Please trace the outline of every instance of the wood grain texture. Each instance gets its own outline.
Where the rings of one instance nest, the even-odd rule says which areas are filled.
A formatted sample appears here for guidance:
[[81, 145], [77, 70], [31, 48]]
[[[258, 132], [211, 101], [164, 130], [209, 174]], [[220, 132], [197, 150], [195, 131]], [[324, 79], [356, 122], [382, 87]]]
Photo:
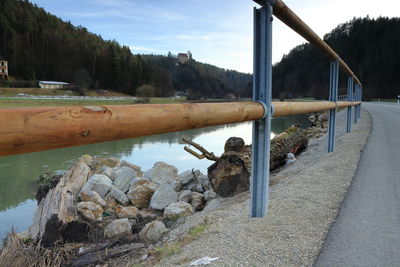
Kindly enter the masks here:
[[0, 109], [0, 156], [24, 153], [66, 147], [151, 135], [226, 124], [259, 119], [263, 114], [263, 108], [261, 104], [252, 102], [232, 103], [171, 104], [133, 105], [84, 107], [80, 106], [64, 107], [19, 108], [15, 109]]
[[[4, 156], [74, 146], [152, 135], [240, 122], [258, 120], [263, 116], [264, 108], [259, 102], [232, 102], [228, 103], [169, 104], [102, 106], [85, 106], [52, 107], [30, 108], [0, 109], [0, 156]], [[359, 104], [359, 102], [348, 102], [344, 101], [336, 103], [325, 101], [326, 102], [273, 102], [274, 110], [273, 117], [301, 114], [327, 110], [337, 107], [345, 107]]]

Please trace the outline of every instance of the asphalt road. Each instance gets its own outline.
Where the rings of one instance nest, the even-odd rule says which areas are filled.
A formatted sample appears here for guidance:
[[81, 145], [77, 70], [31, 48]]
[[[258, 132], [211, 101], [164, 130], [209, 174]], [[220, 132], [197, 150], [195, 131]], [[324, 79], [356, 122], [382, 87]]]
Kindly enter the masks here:
[[400, 266], [400, 106], [392, 104], [381, 104], [363, 103], [363, 107], [370, 112], [372, 119], [372, 129], [363, 152], [354, 178], [340, 209], [338, 216], [329, 233], [321, 253], [314, 266]]

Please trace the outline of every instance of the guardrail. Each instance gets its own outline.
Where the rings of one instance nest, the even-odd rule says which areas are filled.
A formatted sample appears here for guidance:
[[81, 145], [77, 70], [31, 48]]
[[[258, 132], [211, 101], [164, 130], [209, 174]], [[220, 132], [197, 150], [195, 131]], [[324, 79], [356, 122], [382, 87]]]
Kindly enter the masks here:
[[[329, 131], [328, 152], [333, 152], [335, 141], [336, 113], [337, 107], [347, 107], [347, 131], [351, 132], [352, 118], [352, 106], [356, 106], [354, 116], [354, 124], [360, 116], [361, 84], [357, 78], [343, 60], [280, 0], [269, 0], [267, 1], [255, 1], [263, 6], [254, 10], [254, 53], [253, 102], [182, 104], [146, 105], [70, 107], [55, 107], [0, 109], [0, 156], [4, 156], [50, 149], [95, 143], [204, 127], [247, 121], [253, 121], [253, 130], [251, 192], [251, 217], [261, 217], [265, 215], [268, 203], [269, 165], [271, 117], [275, 117], [329, 110]], [[272, 13], [273, 9], [275, 15], [296, 31], [318, 47], [332, 59], [330, 78], [330, 101], [314, 102], [271, 102], [272, 70]], [[340, 65], [348, 75], [348, 84], [347, 101], [338, 101], [338, 69]]]
[[[45, 150], [66, 147], [96, 143], [163, 133], [213, 126], [231, 123], [258, 120], [264, 116], [264, 108], [262, 104], [255, 102], [241, 102], [231, 103], [168, 104], [138, 105], [94, 106], [80, 107], [76, 106], [5, 109], [0, 109], [0, 156], [4, 156]], [[356, 104], [352, 102], [340, 102], [336, 103], [330, 102], [276, 102], [274, 116], [276, 117], [307, 113], [331, 109], [337, 107], [345, 107]]]

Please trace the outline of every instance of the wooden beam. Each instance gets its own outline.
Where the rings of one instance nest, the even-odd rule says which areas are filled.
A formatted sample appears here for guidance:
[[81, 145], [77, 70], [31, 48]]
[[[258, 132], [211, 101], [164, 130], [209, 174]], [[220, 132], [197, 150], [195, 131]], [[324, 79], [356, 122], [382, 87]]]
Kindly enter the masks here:
[[242, 102], [238, 103], [219, 103], [140, 105], [102, 106], [85, 107], [79, 106], [53, 107], [0, 109], [0, 156], [16, 154], [95, 143], [165, 133], [253, 120], [260, 118], [263, 114], [263, 106], [255, 102]]
[[[233, 102], [229, 103], [170, 104], [131, 105], [109, 106], [76, 106], [0, 109], [0, 156], [4, 156], [52, 149], [90, 144], [136, 137], [194, 129], [240, 122], [258, 120], [264, 115], [264, 107], [258, 102]], [[274, 117], [293, 115], [328, 110], [336, 107], [345, 107], [359, 104], [359, 102], [341, 102], [335, 103], [327, 102], [274, 102]]]

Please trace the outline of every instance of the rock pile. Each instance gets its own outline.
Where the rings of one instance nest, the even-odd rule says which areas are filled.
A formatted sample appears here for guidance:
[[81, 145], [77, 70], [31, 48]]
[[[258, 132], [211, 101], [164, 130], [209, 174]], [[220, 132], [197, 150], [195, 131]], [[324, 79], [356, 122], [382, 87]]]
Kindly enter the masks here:
[[306, 129], [308, 138], [318, 138], [322, 136], [323, 134], [327, 132], [328, 124], [328, 117], [327, 113], [323, 112], [325, 113], [314, 113], [307, 118], [312, 122], [312, 126]]
[[[55, 188], [49, 190], [48, 194], [40, 201], [35, 217], [49, 214], [57, 227], [49, 227], [50, 219], [43, 225], [47, 217], [34, 219], [34, 224], [31, 228], [32, 240], [40, 241], [47, 240], [41, 244], [50, 246], [57, 242], [66, 242], [64, 230], [73, 222], [83, 226], [88, 231], [96, 229], [96, 233], [102, 232], [104, 239], [137, 234], [143, 242], [150, 243], [158, 241], [168, 230], [167, 226], [172, 226], [176, 220], [202, 210], [208, 201], [217, 197], [211, 187], [207, 177], [198, 170], [189, 170], [179, 174], [176, 168], [163, 162], [157, 162], [150, 170], [142, 172], [140, 167], [127, 162], [114, 159], [98, 159], [85, 155], [77, 164], [76, 171], [66, 173]], [[63, 198], [57, 203], [52, 204], [51, 199], [56, 194], [60, 194], [66, 190], [66, 185], [73, 181], [78, 181], [79, 186], [74, 186], [74, 194], [70, 194], [67, 211], [63, 210]], [[45, 230], [52, 228], [51, 233]], [[44, 238], [52, 234], [52, 238]], [[40, 227], [44, 231], [39, 231]]]

